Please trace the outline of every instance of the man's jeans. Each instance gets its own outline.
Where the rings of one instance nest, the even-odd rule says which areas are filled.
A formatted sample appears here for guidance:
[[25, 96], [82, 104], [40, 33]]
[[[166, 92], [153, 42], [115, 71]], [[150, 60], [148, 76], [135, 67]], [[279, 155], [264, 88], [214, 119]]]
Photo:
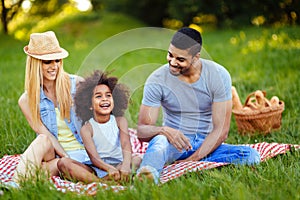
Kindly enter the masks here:
[[[139, 173], [140, 169], [144, 167], [148, 169], [152, 174], [154, 178], [155, 183], [158, 183], [160, 174], [165, 164], [169, 164], [177, 160], [181, 160], [186, 158], [192, 155], [201, 145], [205, 138], [202, 134], [197, 134], [193, 135], [186, 135], [189, 139], [192, 146], [192, 150], [179, 152], [173, 145], [169, 143], [166, 137], [162, 135], [158, 135], [153, 138], [149, 143], [148, 148], [144, 156], [141, 164], [139, 170], [136, 172]], [[248, 146], [240, 145], [222, 144], [214, 151], [206, 157], [199, 161], [222, 162], [237, 164], [246, 164], [250, 165], [255, 164], [260, 162], [260, 156], [258, 152], [254, 149]]]

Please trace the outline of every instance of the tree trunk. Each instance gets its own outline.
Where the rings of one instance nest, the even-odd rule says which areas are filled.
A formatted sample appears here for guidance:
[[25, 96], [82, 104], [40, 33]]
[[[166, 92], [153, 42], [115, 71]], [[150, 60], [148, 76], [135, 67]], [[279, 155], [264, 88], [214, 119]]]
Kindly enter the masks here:
[[8, 34], [7, 19], [7, 7], [6, 9], [4, 0], [1, 0], [2, 7], [1, 20], [3, 28], [3, 30], [6, 35]]

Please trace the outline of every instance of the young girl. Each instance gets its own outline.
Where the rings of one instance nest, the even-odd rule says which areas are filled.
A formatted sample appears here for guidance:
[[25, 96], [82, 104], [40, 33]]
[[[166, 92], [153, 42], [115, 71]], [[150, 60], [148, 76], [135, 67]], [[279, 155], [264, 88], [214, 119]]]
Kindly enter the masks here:
[[[81, 82], [74, 98], [75, 100], [76, 114], [82, 119], [83, 123], [80, 133], [85, 147], [90, 159], [84, 163], [92, 167], [99, 178], [107, 178], [115, 180], [126, 180], [129, 176], [131, 172], [131, 164], [132, 162], [130, 137], [128, 133], [128, 126], [126, 118], [123, 115], [128, 105], [129, 91], [125, 85], [117, 83], [118, 79], [115, 77], [108, 77], [108, 74], [100, 71], [95, 71], [92, 75], [86, 78], [85, 81]], [[138, 164], [139, 158], [133, 158], [135, 165]], [[137, 166], [132, 166], [134, 169]]]

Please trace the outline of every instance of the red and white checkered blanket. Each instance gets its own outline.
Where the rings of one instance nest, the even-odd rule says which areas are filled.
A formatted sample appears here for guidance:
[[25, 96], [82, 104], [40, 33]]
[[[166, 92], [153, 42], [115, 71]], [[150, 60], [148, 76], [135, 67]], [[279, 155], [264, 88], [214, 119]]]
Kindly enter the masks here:
[[[164, 167], [160, 177], [160, 183], [162, 184], [179, 177], [186, 173], [214, 168], [226, 165], [229, 163], [206, 162], [199, 161], [197, 162], [186, 162], [175, 164], [168, 165]], [[123, 186], [110, 186], [106, 184], [97, 182], [89, 183], [91, 184], [75, 183], [62, 179], [59, 177], [55, 176], [50, 178], [54, 186], [58, 191], [67, 192], [67, 191], [74, 192], [78, 194], [83, 194], [92, 195], [96, 194], [99, 187], [101, 188], [108, 189], [115, 191], [125, 190], [127, 188]], [[246, 144], [259, 151], [261, 157], [261, 161], [264, 161], [275, 156], [279, 154], [283, 154], [290, 150], [292, 147], [296, 149], [300, 149], [300, 145], [296, 145], [275, 143], [271, 143], [261, 142], [263, 143], [251, 144]], [[11, 181], [15, 171], [16, 167], [19, 162], [19, 155], [5, 155], [0, 161], [0, 182], [7, 182]], [[148, 146], [148, 143], [140, 142], [137, 137], [135, 129], [129, 129], [130, 137], [132, 145], [132, 150], [134, 155], [144, 154]]]

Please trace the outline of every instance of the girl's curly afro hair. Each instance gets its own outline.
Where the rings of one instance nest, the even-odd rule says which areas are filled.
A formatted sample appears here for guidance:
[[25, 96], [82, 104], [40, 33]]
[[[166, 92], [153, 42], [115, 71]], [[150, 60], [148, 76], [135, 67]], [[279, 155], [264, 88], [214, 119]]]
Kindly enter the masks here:
[[128, 106], [130, 93], [128, 87], [123, 84], [118, 83], [118, 77], [108, 77], [109, 73], [100, 71], [101, 70], [96, 70], [93, 74], [85, 78], [85, 80], [79, 83], [74, 99], [76, 115], [81, 119], [83, 124], [91, 118], [93, 117], [93, 111], [89, 109], [92, 105], [92, 99], [94, 88], [98, 85], [103, 84], [108, 86], [112, 92], [114, 103], [114, 107], [112, 113], [116, 117], [125, 115], [124, 113]]

